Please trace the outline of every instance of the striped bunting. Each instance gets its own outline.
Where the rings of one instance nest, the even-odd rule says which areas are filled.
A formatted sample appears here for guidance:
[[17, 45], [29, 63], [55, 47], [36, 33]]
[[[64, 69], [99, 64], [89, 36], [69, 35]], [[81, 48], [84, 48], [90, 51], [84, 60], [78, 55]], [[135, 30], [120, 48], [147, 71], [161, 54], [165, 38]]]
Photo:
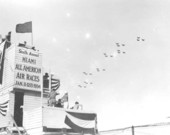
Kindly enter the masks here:
[[56, 91], [60, 86], [60, 80], [58, 79], [53, 78], [53, 75], [51, 75], [51, 90], [55, 90]]
[[3, 114], [1, 115], [6, 116], [8, 108], [8, 105], [9, 101], [7, 101], [5, 102], [0, 104], [0, 114]]
[[96, 130], [96, 116], [97, 118], [96, 114], [90, 113], [84, 113], [72, 112], [68, 112], [67, 110], [67, 114], [65, 119], [65, 123], [76, 132], [80, 133], [84, 132], [83, 133], [91, 134], [95, 134]]
[[77, 113], [73, 112], [68, 112], [67, 110], [67, 114], [69, 114], [79, 119], [88, 120], [95, 120], [96, 116], [96, 114], [94, 113], [81, 113], [75, 112]]

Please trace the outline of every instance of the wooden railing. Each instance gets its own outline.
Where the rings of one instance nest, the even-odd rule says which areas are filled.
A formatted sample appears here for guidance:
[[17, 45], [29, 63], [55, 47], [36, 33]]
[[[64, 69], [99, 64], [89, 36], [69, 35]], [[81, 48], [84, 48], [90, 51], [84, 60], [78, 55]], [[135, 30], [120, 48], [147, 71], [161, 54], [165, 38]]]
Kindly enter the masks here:
[[[24, 135], [28, 135], [28, 134], [25, 128], [23, 127], [22, 126], [23, 133], [21, 133], [21, 132], [17, 124], [14, 119], [13, 115], [9, 113], [10, 117], [10, 118], [12, 121], [15, 127], [16, 128], [19, 135], [23, 135], [24, 133]], [[8, 131], [11, 135], [13, 134], [11, 132], [9, 128]]]
[[16, 128], [19, 134], [20, 135], [22, 135], [14, 119], [12, 114], [10, 113], [9, 112], [10, 117]]

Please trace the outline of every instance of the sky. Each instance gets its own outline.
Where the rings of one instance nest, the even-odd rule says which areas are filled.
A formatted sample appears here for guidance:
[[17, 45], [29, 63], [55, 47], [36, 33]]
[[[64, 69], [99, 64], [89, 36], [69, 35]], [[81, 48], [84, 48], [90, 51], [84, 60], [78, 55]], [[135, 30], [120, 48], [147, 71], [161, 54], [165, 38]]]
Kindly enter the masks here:
[[33, 44], [43, 55], [43, 65], [47, 70], [56, 74], [61, 81], [60, 91], [67, 91], [69, 94], [70, 107], [78, 100], [83, 106], [84, 110], [96, 112], [98, 117], [98, 126], [99, 130], [106, 130], [113, 129], [135, 125], [155, 123], [156, 122], [169, 121], [168, 116], [170, 116], [170, 55], [170, 1], [168, 0], [0, 0], [0, 33], [4, 36], [10, 31], [12, 31], [12, 42], [17, 44], [26, 40], [28, 44], [31, 44], [31, 33], [21, 34], [15, 32], [16, 24], [31, 21], [33, 22]]

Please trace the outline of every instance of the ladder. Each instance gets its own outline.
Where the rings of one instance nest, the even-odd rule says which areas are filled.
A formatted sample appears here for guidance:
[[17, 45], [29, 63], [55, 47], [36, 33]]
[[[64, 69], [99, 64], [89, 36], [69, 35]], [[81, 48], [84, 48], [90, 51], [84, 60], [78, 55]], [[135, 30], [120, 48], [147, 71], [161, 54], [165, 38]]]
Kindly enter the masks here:
[[[18, 127], [17, 124], [14, 119], [13, 115], [10, 113], [9, 114], [11, 119], [15, 127], [12, 127], [7, 129], [8, 131], [8, 133], [13, 134], [11, 131], [17, 131], [19, 135], [29, 135], [24, 127]], [[21, 133], [21, 131], [22, 131], [22, 132]]]

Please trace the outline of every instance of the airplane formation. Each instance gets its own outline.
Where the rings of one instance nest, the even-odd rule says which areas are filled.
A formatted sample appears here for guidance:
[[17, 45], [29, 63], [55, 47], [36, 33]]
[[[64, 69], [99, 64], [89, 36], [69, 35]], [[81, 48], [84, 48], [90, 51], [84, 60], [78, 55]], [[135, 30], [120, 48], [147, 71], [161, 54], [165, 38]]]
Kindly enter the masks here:
[[[127, 54], [125, 50], [126, 44], [122, 43], [115, 42], [117, 43], [114, 44], [117, 49], [116, 51], [118, 55], [124, 54], [123, 55]], [[94, 73], [90, 72], [89, 73], [84, 71], [85, 72], [81, 72], [87, 77], [89, 76], [93, 76], [93, 75], [101, 72], [105, 72], [106, 70], [107, 69], [103, 68], [96, 67], [95, 71]], [[90, 85], [94, 84], [94, 82], [92, 81], [83, 81], [83, 83], [76, 85], [80, 88], [86, 88]], [[103, 58], [113, 58], [116, 56], [107, 52], [103, 52], [103, 54], [101, 54], [105, 57]], [[140, 37], [136, 37], [138, 38], [135, 40], [140, 41], [145, 41], [145, 39]], [[88, 78], [87, 80], [89, 80]]]

